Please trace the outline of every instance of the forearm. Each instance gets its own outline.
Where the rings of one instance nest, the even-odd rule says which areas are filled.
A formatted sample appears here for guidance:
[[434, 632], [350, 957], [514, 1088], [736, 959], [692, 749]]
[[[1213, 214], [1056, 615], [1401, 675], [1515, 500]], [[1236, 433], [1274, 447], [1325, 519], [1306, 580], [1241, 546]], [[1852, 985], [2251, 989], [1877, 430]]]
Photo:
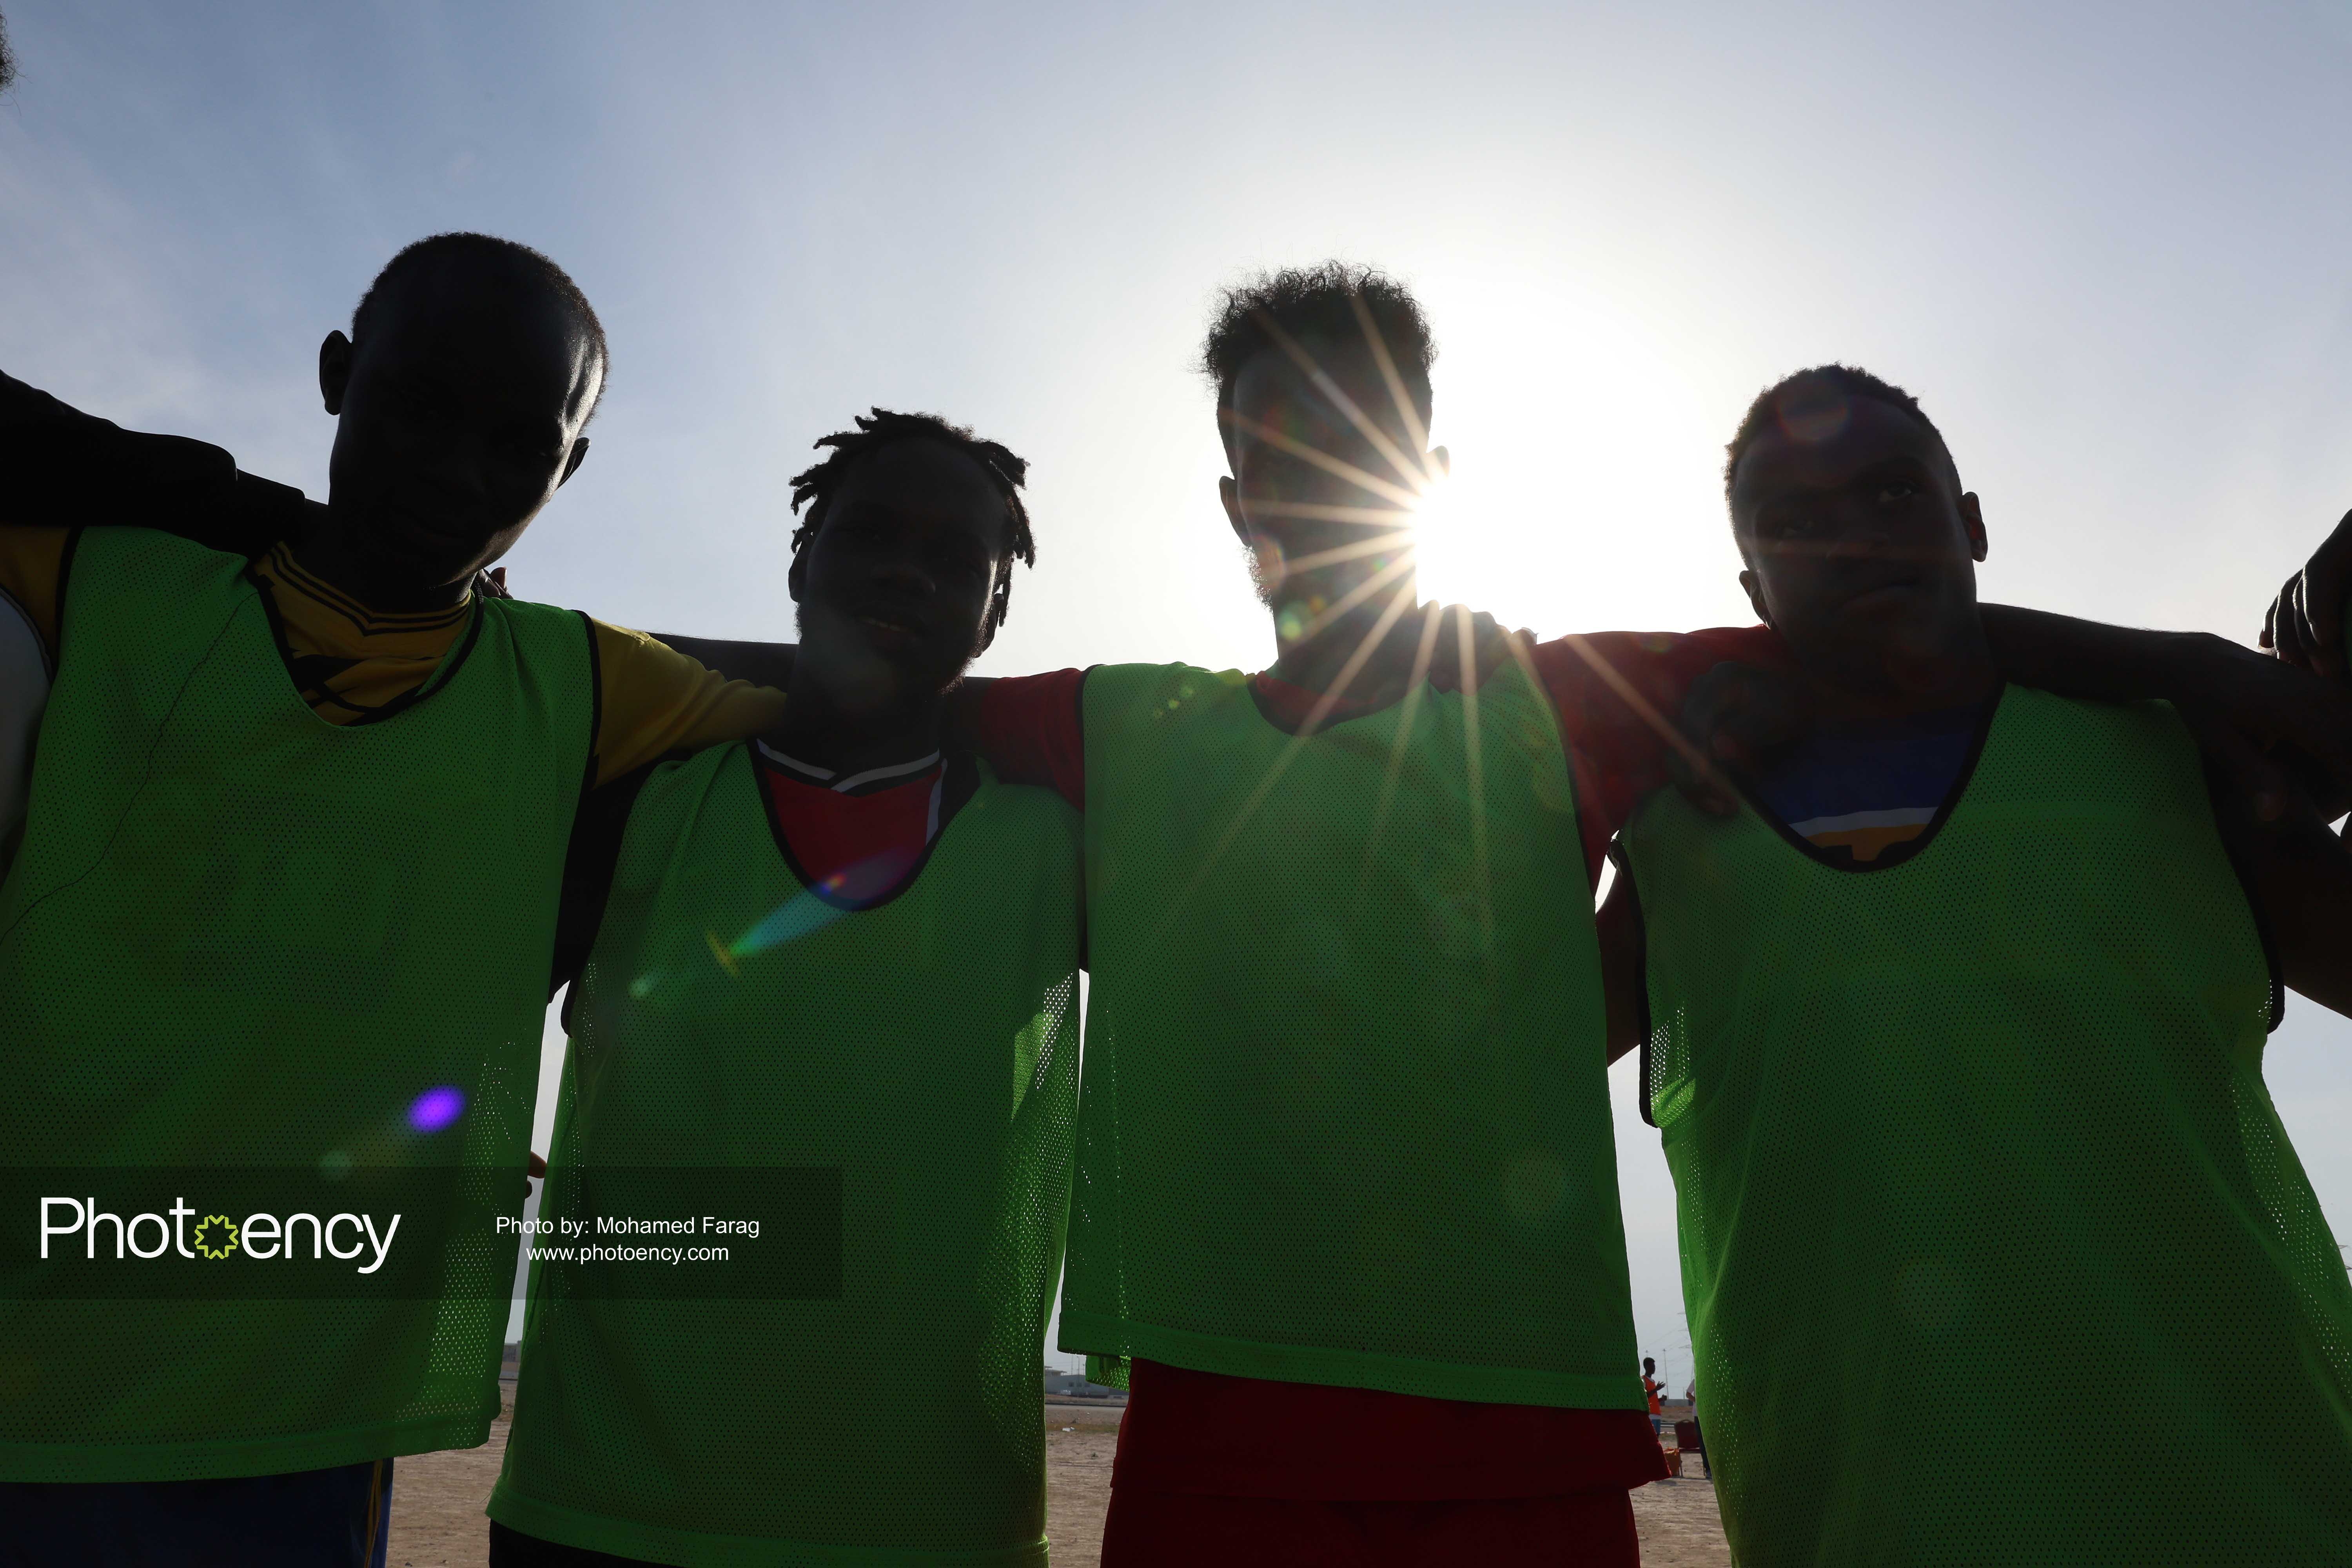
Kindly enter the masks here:
[[[782, 690], [790, 689], [796, 644], [709, 638], [662, 632], [648, 634], [663, 644], [730, 679]], [[959, 746], [990, 754], [983, 739], [982, 698], [992, 682], [990, 678], [965, 678], [950, 695], [948, 712], [949, 738]]]
[[648, 634], [680, 653], [729, 678], [780, 689], [789, 689], [796, 644], [708, 638], [658, 632]]
[[2352, 805], [2352, 686], [2330, 681], [2221, 637], [2206, 634], [2156, 632], [2105, 626], [2011, 607], [1985, 606], [1984, 622], [1997, 664], [2011, 680], [2074, 698], [2110, 701], [2158, 698], [2172, 702], [2209, 758], [2222, 764], [2232, 794], [2255, 804], [2258, 816], [2273, 817], [2284, 807], [2290, 777], [2331, 817]]
[[1979, 607], [1983, 626], [1997, 668], [2011, 682], [2082, 700], [2110, 701], [2179, 698], [2188, 683], [2184, 672], [2199, 660], [2213, 662], [2237, 656], [2258, 660], [2262, 656], [2210, 635], [2125, 627], [2015, 606], [1985, 604]]
[[62, 526], [143, 526], [162, 529], [216, 549], [254, 556], [299, 530], [304, 505], [300, 490], [239, 472], [230, 453], [187, 437], [128, 431], [0, 374], [0, 522]]
[[2317, 820], [2302, 816], [2286, 826], [2263, 834], [2252, 879], [2267, 920], [2284, 984], [2300, 994], [2342, 1015], [2352, 1016], [2352, 849]]

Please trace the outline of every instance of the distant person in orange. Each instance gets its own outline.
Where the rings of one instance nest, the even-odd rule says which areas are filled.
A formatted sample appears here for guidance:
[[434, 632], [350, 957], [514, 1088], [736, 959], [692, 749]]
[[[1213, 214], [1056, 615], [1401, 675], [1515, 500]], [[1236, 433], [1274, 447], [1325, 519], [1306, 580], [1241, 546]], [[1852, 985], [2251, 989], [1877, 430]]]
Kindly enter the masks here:
[[1656, 1376], [1657, 1366], [1654, 1358], [1643, 1357], [1643, 1384], [1647, 1411], [1654, 1434], [1660, 1430], [1663, 1414], [1662, 1400], [1663, 1388]]

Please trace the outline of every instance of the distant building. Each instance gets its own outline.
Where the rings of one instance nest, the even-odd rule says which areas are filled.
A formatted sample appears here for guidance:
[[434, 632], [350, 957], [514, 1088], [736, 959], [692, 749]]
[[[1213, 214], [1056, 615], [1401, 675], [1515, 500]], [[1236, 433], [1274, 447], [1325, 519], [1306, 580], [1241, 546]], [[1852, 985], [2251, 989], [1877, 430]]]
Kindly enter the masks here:
[[1119, 1392], [1087, 1380], [1083, 1372], [1064, 1372], [1046, 1367], [1044, 1373], [1045, 1392], [1050, 1397], [1098, 1399], [1125, 1398]]

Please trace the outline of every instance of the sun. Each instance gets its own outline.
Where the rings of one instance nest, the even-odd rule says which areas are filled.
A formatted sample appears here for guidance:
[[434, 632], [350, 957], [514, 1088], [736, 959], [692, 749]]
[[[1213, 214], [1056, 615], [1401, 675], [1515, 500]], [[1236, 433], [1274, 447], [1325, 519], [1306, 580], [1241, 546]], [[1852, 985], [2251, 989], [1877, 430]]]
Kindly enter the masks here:
[[1415, 507], [1421, 598], [1465, 605], [1547, 638], [1571, 631], [1746, 623], [1752, 619], [1737, 581], [1740, 563], [1729, 541], [1719, 478], [1724, 442], [1752, 389], [1727, 353], [1655, 305], [1644, 279], [1619, 274], [1585, 279], [1519, 274], [1468, 260], [1422, 279], [1433, 311], [1448, 329], [1428, 439], [1449, 452], [1448, 472]]
[[1473, 602], [1475, 590], [1483, 586], [1473, 544], [1465, 539], [1459, 489], [1450, 475], [1443, 475], [1423, 486], [1418, 502], [1412, 508], [1412, 549], [1420, 598], [1443, 603]]

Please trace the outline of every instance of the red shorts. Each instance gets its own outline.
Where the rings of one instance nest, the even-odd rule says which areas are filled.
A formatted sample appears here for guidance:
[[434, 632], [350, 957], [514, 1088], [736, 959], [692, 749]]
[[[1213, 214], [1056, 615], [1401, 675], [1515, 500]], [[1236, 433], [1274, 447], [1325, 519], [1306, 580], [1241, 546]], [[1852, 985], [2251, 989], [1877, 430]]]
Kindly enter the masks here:
[[1321, 1501], [1138, 1491], [1130, 1488], [1113, 1490], [1100, 1558], [1102, 1568], [1638, 1568], [1640, 1553], [1629, 1492], [1621, 1489], [1515, 1499], [1428, 1501]]
[[1649, 1419], [1638, 1410], [1578, 1410], [1440, 1400], [1364, 1389], [1245, 1379], [1138, 1360], [1130, 1368], [1131, 1400], [1121, 1424], [1102, 1560], [1104, 1568], [1402, 1568], [1415, 1564], [1639, 1568], [1630, 1489], [1666, 1473]]
[[1443, 1400], [1358, 1388], [1239, 1378], [1138, 1359], [1130, 1367], [1131, 1399], [1121, 1424], [1113, 1475], [1114, 1491], [1348, 1502], [1435, 1502], [1622, 1493], [1667, 1474], [1650, 1419], [1638, 1409], [1587, 1410]]

